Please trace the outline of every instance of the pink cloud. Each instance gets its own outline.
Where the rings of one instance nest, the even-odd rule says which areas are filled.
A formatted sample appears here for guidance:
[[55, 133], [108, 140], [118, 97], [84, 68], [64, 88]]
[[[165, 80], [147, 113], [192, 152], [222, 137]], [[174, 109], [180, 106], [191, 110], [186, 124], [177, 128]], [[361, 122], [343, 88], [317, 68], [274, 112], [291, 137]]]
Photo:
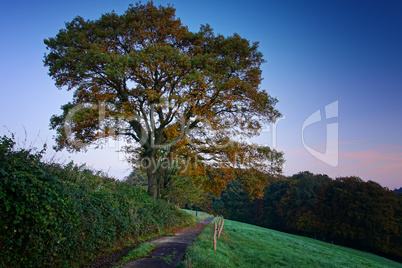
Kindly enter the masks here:
[[[287, 149], [283, 149], [287, 161], [285, 169], [285, 175], [291, 175], [300, 171], [307, 170], [316, 173], [320, 173], [327, 174], [333, 178], [343, 176], [358, 176], [365, 180], [371, 180], [379, 182], [382, 185], [391, 189], [402, 187], [402, 146], [377, 145], [377, 146], [367, 144], [365, 140], [357, 140], [355, 141], [349, 141], [339, 142], [339, 165], [336, 167], [331, 167], [317, 159], [308, 153], [305, 148]], [[325, 151], [326, 143], [310, 147], [316, 150], [323, 149]], [[368, 150], [352, 150], [359, 147], [368, 148], [373, 148]]]

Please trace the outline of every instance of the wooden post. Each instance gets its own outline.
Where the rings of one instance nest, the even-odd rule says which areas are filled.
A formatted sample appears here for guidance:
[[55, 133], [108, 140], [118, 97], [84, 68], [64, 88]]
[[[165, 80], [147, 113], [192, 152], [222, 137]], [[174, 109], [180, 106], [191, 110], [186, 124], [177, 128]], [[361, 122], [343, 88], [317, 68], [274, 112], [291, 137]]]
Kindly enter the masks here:
[[214, 250], [216, 250], [216, 246], [217, 234], [217, 224], [215, 221], [214, 226]]
[[218, 233], [218, 237], [220, 237], [220, 235], [223, 229], [224, 223], [224, 219], [222, 218], [220, 225], [219, 232]]

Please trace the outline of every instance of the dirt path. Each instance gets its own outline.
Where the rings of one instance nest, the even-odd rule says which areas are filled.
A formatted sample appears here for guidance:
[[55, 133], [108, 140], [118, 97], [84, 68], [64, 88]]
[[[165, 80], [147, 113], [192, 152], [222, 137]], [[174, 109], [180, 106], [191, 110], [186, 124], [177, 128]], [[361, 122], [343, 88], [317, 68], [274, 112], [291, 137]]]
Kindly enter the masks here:
[[154, 250], [150, 253], [148, 257], [138, 259], [130, 262], [123, 266], [123, 268], [134, 268], [139, 267], [143, 268], [176, 267], [182, 259], [187, 247], [192, 244], [194, 240], [199, 234], [205, 226], [211, 222], [214, 218], [209, 218], [203, 220], [199, 222], [194, 226], [186, 228], [175, 234], [175, 236], [169, 237], [165, 237], [152, 241], [158, 244], [157, 245]]

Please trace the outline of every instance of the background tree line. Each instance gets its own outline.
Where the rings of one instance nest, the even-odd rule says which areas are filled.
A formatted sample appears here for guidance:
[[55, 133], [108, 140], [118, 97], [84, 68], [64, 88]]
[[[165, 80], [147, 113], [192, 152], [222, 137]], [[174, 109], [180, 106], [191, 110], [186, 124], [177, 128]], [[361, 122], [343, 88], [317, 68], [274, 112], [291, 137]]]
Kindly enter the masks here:
[[236, 220], [282, 231], [308, 236], [328, 242], [334, 243], [372, 252], [402, 261], [402, 195], [383, 187], [378, 183], [371, 181], [366, 182], [357, 177], [342, 177], [335, 179], [330, 179], [327, 175], [313, 174], [309, 172], [301, 172], [295, 175], [271, 182], [264, 190], [264, 198], [251, 200], [240, 183], [235, 182], [230, 183], [220, 199], [214, 202], [214, 208], [226, 217]]

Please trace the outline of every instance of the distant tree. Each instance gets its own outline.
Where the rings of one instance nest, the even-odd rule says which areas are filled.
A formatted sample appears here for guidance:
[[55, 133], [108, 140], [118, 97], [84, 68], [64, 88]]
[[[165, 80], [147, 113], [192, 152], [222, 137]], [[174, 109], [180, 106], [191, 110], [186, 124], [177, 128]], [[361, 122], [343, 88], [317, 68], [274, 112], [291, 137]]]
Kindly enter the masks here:
[[[44, 63], [49, 69], [49, 74], [55, 81], [57, 87], [75, 91], [73, 101], [62, 107], [62, 115], [51, 117], [51, 128], [56, 130], [56, 149], [81, 150], [90, 145], [100, 145], [104, 138], [125, 138], [128, 144], [126, 150], [147, 169], [149, 196], [158, 197], [161, 176], [168, 168], [167, 162], [177, 157], [194, 159], [199, 166], [193, 176], [204, 175], [211, 191], [217, 193], [224, 189], [227, 182], [235, 178], [235, 167], [244, 169], [258, 177], [261, 173], [275, 175], [281, 172], [283, 161], [282, 154], [270, 149], [247, 144], [246, 139], [259, 134], [263, 124], [272, 122], [281, 115], [275, 108], [277, 100], [259, 88], [262, 79], [260, 66], [264, 61], [262, 55], [258, 50], [258, 43], [251, 43], [237, 34], [227, 37], [214, 34], [210, 26], [201, 26], [200, 31], [195, 33], [189, 31], [175, 15], [175, 9], [171, 7], [154, 6], [152, 2], [132, 6], [121, 16], [113, 12], [103, 15], [97, 20], [85, 20], [78, 16], [55, 36], [44, 41], [50, 52], [45, 55]], [[248, 189], [262, 188], [268, 183], [258, 178], [253, 186], [250, 182]]]
[[402, 187], [398, 188], [400, 189], [396, 189], [395, 187], [394, 191], [399, 194], [402, 194]]
[[278, 209], [280, 200], [281, 201], [282, 197], [286, 195], [287, 191], [290, 187], [290, 181], [288, 177], [282, 177], [282, 178], [270, 183], [271, 184], [267, 185], [264, 191], [263, 203], [265, 215], [262, 224], [263, 226], [274, 229], [283, 231], [287, 231], [286, 224], [284, 218], [280, 214]]
[[396, 256], [399, 256], [398, 261], [402, 263], [402, 194], [398, 193], [397, 199], [398, 197], [398, 203], [395, 207], [394, 219], [398, 225], [398, 233], [390, 239], [390, 253]]
[[148, 188], [148, 182], [147, 178], [146, 173], [140, 170], [133, 170], [124, 180], [124, 182], [141, 189], [147, 190]]
[[[181, 175], [179, 168], [169, 168], [162, 176], [160, 180], [160, 187], [158, 188], [161, 192], [159, 194], [161, 198], [167, 201], [178, 205], [181, 207], [188, 207], [192, 209], [196, 208], [201, 209], [204, 211], [211, 211], [212, 201], [212, 196], [207, 192], [204, 189], [201, 181], [204, 177], [196, 178]], [[124, 181], [132, 186], [146, 190], [148, 187], [148, 181], [146, 175], [146, 171], [142, 170], [134, 170], [126, 177]]]
[[202, 185], [192, 178], [187, 176], [183, 176], [179, 174], [178, 170], [170, 170], [164, 174], [163, 184], [164, 184], [161, 188], [161, 195], [163, 198], [173, 202], [173, 203], [177, 203], [184, 207], [187, 204], [190, 208], [200, 200], [205, 194]]
[[254, 212], [251, 200], [244, 187], [238, 180], [232, 182], [228, 183], [228, 187], [223, 191], [220, 200], [223, 206], [221, 209], [221, 214], [226, 218], [233, 220], [249, 223], [254, 223]]
[[324, 232], [324, 227], [322, 224], [321, 215], [318, 213], [319, 197], [320, 192], [331, 179], [326, 175], [315, 174], [305, 171], [292, 176], [285, 195], [283, 196], [278, 204], [278, 210], [280, 214], [285, 220], [288, 228], [292, 230], [297, 231], [316, 236], [318, 234]]
[[331, 205], [331, 209], [325, 218], [329, 220], [329, 224], [328, 229], [331, 230], [331, 235], [334, 240], [347, 245], [357, 246], [361, 248], [381, 251], [387, 253], [390, 249], [390, 240], [394, 237], [399, 235], [399, 226], [400, 215], [397, 214], [400, 210], [396, 193], [382, 187], [378, 183], [370, 181], [366, 182], [357, 177], [341, 177], [331, 182], [327, 194], [327, 202]]

